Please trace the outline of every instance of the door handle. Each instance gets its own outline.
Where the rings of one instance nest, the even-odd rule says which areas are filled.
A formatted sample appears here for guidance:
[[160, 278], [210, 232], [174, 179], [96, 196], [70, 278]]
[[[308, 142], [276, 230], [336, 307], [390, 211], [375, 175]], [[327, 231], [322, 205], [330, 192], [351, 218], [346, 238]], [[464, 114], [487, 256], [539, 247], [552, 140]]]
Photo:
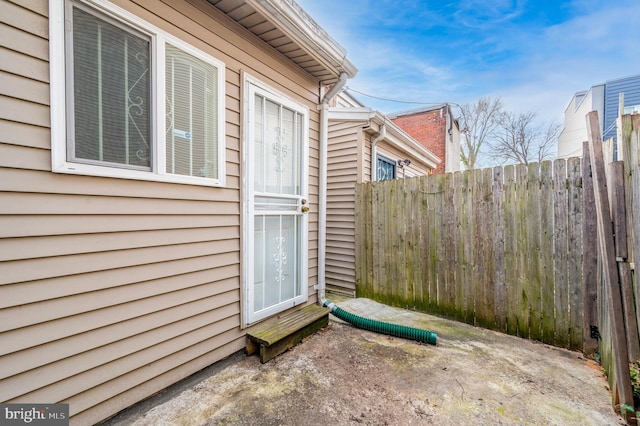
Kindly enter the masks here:
[[303, 213], [307, 213], [309, 211], [309, 207], [305, 206], [302, 206], [301, 208], [301, 212]]

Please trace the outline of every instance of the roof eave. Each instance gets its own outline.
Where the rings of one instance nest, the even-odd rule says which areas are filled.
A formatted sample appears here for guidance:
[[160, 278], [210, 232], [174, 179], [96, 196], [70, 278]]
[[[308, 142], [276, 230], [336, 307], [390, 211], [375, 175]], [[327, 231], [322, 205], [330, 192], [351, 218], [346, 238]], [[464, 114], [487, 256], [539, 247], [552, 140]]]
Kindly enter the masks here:
[[396, 145], [397, 147], [411, 155], [423, 164], [433, 169], [442, 161], [439, 157], [420, 144], [382, 113], [378, 111], [365, 107], [360, 108], [342, 107], [329, 107], [328, 116], [330, 120], [345, 121], [356, 121], [374, 123], [377, 125], [371, 129], [379, 129], [384, 124], [387, 128], [387, 140]]
[[296, 43], [337, 77], [342, 73], [346, 73], [349, 78], [353, 78], [358, 72], [357, 68], [348, 60], [346, 50], [334, 40], [293, 0], [244, 0], [271, 20]]

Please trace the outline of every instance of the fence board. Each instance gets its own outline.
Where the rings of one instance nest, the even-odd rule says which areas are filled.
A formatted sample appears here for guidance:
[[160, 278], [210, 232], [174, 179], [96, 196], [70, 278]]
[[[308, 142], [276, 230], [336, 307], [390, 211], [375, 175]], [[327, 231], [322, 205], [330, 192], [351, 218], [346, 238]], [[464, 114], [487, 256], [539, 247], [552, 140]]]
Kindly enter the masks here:
[[568, 291], [568, 276], [567, 269], [568, 247], [568, 209], [567, 194], [566, 161], [557, 159], [554, 163], [554, 219], [555, 227], [554, 250], [554, 294], [555, 316], [555, 336], [556, 345], [563, 347], [569, 347]]
[[568, 201], [568, 226], [567, 233], [568, 237], [567, 278], [569, 303], [567, 307], [569, 311], [569, 348], [575, 350], [582, 350], [582, 344], [583, 287], [582, 278], [582, 196], [580, 163], [580, 158], [572, 158], [567, 161]]
[[473, 227], [473, 171], [465, 171], [463, 174], [463, 202], [462, 219], [463, 263], [463, 278], [465, 291], [465, 320], [467, 323], [474, 324], [475, 285], [473, 271], [473, 256], [474, 252], [472, 231]]
[[590, 158], [588, 150], [588, 142], [583, 142], [583, 150], [582, 169], [581, 173], [583, 190], [583, 217], [582, 230], [583, 238], [582, 249], [583, 253], [582, 264], [584, 313], [583, 318], [583, 352], [586, 356], [593, 357], [598, 347], [598, 339], [591, 336], [591, 326], [598, 326], [598, 301], [597, 278], [597, 267], [598, 251], [593, 248], [597, 246], [595, 200], [594, 200]]
[[517, 279], [516, 296], [518, 299], [518, 311], [517, 336], [528, 338], [530, 334], [530, 299], [531, 295], [529, 286], [528, 265], [530, 260], [529, 243], [530, 238], [528, 226], [528, 204], [527, 200], [528, 180], [528, 169], [526, 165], [522, 164], [516, 165], [517, 193], [517, 224], [516, 228], [517, 238], [516, 244], [517, 250]]
[[372, 288], [373, 294], [378, 295], [384, 295], [385, 290], [382, 285], [384, 281], [384, 264], [385, 260], [384, 255], [384, 242], [383, 238], [384, 234], [384, 224], [382, 216], [384, 214], [385, 208], [381, 194], [383, 187], [379, 181], [372, 183], [372, 197], [371, 201], [372, 207], [372, 220], [373, 242], [372, 249], [373, 253], [372, 262], [373, 277]]
[[393, 296], [395, 306], [406, 307], [406, 282], [407, 278], [406, 271], [407, 267], [406, 262], [406, 217], [404, 189], [405, 179], [396, 179], [391, 186], [393, 191], [392, 196], [392, 202], [396, 207], [393, 215], [388, 217], [390, 232], [387, 236], [391, 241], [392, 247], [392, 254], [391, 259], [393, 263], [392, 268], [394, 272], [392, 277], [393, 283], [392, 288], [395, 289]]
[[422, 262], [415, 256], [418, 254], [419, 238], [419, 230], [417, 222], [417, 213], [415, 207], [416, 204], [414, 195], [417, 191], [417, 186], [418, 178], [405, 179], [405, 194], [410, 195], [404, 197], [406, 219], [405, 223], [406, 231], [405, 236], [407, 249], [405, 253], [406, 271], [406, 302], [409, 306], [413, 306], [413, 297], [415, 293], [414, 283], [418, 282], [417, 275], [417, 266]]
[[542, 318], [541, 321], [542, 341], [552, 345], [555, 341], [554, 310], [554, 294], [553, 290], [554, 284], [554, 236], [553, 211], [553, 163], [550, 161], [545, 161], [541, 163], [540, 180], [540, 221], [541, 225], [540, 242], [540, 258], [539, 269], [541, 289], [541, 298], [540, 302]]
[[437, 256], [439, 241], [438, 229], [436, 225], [437, 217], [437, 183], [435, 179], [429, 179], [427, 182], [427, 190], [426, 194], [428, 222], [427, 226], [429, 237], [429, 244], [427, 249], [428, 279], [429, 277], [427, 292], [428, 290], [428, 307], [431, 312], [439, 312], [437, 304]]
[[505, 272], [504, 243], [504, 183], [503, 168], [498, 166], [493, 169], [492, 207], [494, 211], [490, 213], [494, 219], [493, 233], [494, 237], [493, 244], [494, 272], [494, 310], [495, 326], [497, 330], [506, 331], [506, 295]]
[[473, 291], [474, 307], [474, 318], [473, 325], [479, 325], [484, 323], [485, 309], [484, 305], [486, 297], [484, 293], [485, 289], [483, 279], [482, 241], [483, 237], [482, 227], [484, 224], [482, 206], [482, 181], [483, 177], [482, 170], [473, 170], [472, 174], [471, 189], [471, 202], [474, 207], [471, 214], [471, 234], [468, 240], [472, 248], [471, 261], [472, 280], [474, 285]]
[[402, 234], [402, 217], [400, 214], [400, 206], [396, 196], [398, 193], [398, 183], [403, 182], [400, 180], [393, 180], [387, 185], [385, 185], [385, 201], [389, 207], [386, 212], [385, 217], [385, 247], [386, 261], [385, 270], [387, 274], [386, 288], [389, 289], [388, 296], [392, 306], [400, 306], [399, 302], [401, 295], [399, 292], [399, 285], [400, 271], [404, 261], [398, 254], [400, 247], [399, 241]]
[[507, 326], [507, 333], [517, 335], [518, 311], [517, 285], [518, 279], [516, 260], [517, 247], [516, 210], [517, 188], [516, 183], [515, 166], [505, 166], [504, 173], [505, 183], [504, 187], [505, 193], [504, 213], [505, 229], [504, 234], [505, 244], [505, 277], [507, 316], [506, 314]]
[[428, 308], [427, 304], [429, 292], [429, 266], [427, 262], [429, 246], [429, 229], [428, 224], [430, 214], [427, 202], [427, 177], [422, 177], [419, 182], [418, 189], [417, 199], [421, 201], [419, 203], [420, 219], [420, 261], [422, 265], [422, 269], [418, 289], [418, 293], [415, 297], [416, 301], [416, 308], [423, 310]]
[[455, 286], [456, 290], [455, 304], [456, 308], [455, 320], [465, 322], [466, 307], [465, 298], [467, 291], [465, 288], [465, 282], [463, 278], [464, 274], [464, 266], [463, 259], [464, 255], [462, 218], [464, 213], [463, 206], [463, 173], [459, 171], [454, 173], [453, 178], [454, 191], [453, 198], [454, 199], [453, 206], [454, 215], [453, 220], [455, 227], [454, 232], [457, 245], [454, 251]]
[[[620, 142], [624, 164], [624, 175], [625, 203], [627, 215], [628, 253], [628, 259], [634, 269], [631, 277], [633, 290], [636, 296], [635, 300], [636, 314], [640, 313], [640, 264], [640, 115], [625, 115], [620, 118], [621, 123]], [[636, 315], [638, 329], [640, 329], [640, 315]]]
[[443, 201], [444, 187], [444, 174], [439, 174], [435, 176], [435, 187], [434, 194], [431, 194], [434, 204], [434, 227], [433, 231], [435, 239], [435, 254], [432, 263], [434, 265], [436, 282], [435, 289], [436, 293], [433, 298], [436, 308], [435, 312], [441, 313], [445, 313], [444, 296], [446, 293], [446, 286], [444, 278], [444, 272], [442, 268], [444, 256], [444, 205]]
[[371, 186], [356, 184], [355, 189], [355, 234], [361, 238], [356, 238], [355, 243], [356, 296], [361, 297], [372, 297], [373, 292], [369, 290], [369, 286], [372, 282], [372, 265], [370, 264], [371, 252], [370, 242], [372, 234], [370, 229], [371, 221], [371, 207], [370, 202]]
[[454, 315], [455, 311], [455, 298], [456, 294], [455, 281], [455, 268], [453, 267], [454, 243], [454, 221], [453, 198], [453, 174], [443, 174], [444, 181], [443, 184], [443, 192], [440, 197], [443, 208], [443, 254], [439, 262], [439, 270], [444, 276], [445, 293], [443, 297], [442, 304], [444, 308], [441, 312], [450, 317]]
[[530, 303], [530, 338], [538, 340], [542, 340], [543, 335], [542, 328], [541, 278], [540, 269], [541, 233], [540, 202], [540, 164], [528, 164], [527, 177], [528, 184], [526, 193], [527, 197], [527, 206], [528, 244], [529, 259], [527, 263], [526, 274], [527, 278], [526, 283], [530, 295], [529, 299]]

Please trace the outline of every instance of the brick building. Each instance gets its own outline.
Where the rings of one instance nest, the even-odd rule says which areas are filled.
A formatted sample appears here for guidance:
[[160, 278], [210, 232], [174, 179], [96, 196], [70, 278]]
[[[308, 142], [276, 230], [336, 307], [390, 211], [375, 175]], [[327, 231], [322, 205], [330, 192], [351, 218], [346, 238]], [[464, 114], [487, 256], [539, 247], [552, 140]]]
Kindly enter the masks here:
[[454, 116], [449, 104], [442, 104], [437, 106], [412, 110], [388, 115], [393, 122], [423, 146], [443, 160], [433, 172], [437, 173], [453, 172], [460, 169], [460, 132], [458, 120]]

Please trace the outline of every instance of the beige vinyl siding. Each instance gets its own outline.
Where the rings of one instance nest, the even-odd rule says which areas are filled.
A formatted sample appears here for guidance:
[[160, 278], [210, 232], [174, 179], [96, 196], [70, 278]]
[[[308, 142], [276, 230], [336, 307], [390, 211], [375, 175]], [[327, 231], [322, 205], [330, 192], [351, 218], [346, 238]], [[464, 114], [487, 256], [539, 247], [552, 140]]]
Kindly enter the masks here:
[[69, 402], [72, 424], [91, 424], [101, 420], [244, 347], [244, 330], [240, 330], [241, 220], [241, 72], [247, 72], [309, 108], [310, 118], [310, 201], [311, 205], [309, 279], [310, 303], [316, 298], [313, 286], [317, 283], [318, 123], [318, 82], [205, 2], [196, 0], [190, 2], [143, 0], [136, 2], [121, 0], [113, 2], [222, 61], [226, 68], [226, 187], [219, 188], [51, 173], [48, 49], [48, 1], [0, 1], [0, 402]]
[[355, 183], [361, 181], [362, 146], [363, 142], [362, 124], [356, 124], [352, 122], [336, 122], [330, 121], [329, 128], [327, 203], [327, 241], [326, 264], [326, 283], [328, 289], [349, 294], [355, 294]]

